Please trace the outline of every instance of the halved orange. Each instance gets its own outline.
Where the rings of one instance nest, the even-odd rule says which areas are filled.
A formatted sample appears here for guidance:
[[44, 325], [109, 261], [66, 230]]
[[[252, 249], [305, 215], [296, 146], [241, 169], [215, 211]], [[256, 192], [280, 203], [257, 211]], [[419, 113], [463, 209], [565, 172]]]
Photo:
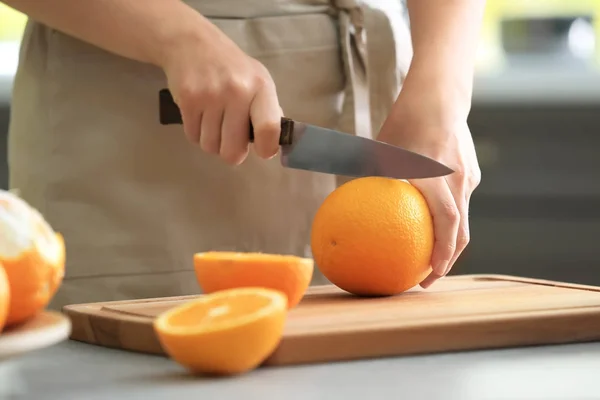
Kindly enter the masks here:
[[173, 359], [194, 373], [221, 375], [239, 374], [256, 368], [276, 349], [282, 337], [287, 313], [287, 299], [284, 293], [275, 290], [262, 288], [236, 288], [205, 295], [163, 313], [154, 322], [154, 329], [165, 352]]
[[11, 298], [6, 326], [24, 322], [45, 308], [56, 292], [62, 281], [64, 275], [65, 259], [65, 244], [62, 236], [54, 231], [40, 213], [23, 200], [11, 192], [0, 190], [0, 262], [4, 267], [9, 282]]
[[288, 308], [294, 308], [304, 296], [312, 278], [314, 267], [313, 259], [287, 255], [283, 255], [259, 253], [223, 252], [210, 252], [198, 253], [194, 255], [194, 263], [196, 275], [199, 285], [205, 293], [212, 293], [222, 290], [243, 287], [263, 287], [280, 291], [288, 295]]

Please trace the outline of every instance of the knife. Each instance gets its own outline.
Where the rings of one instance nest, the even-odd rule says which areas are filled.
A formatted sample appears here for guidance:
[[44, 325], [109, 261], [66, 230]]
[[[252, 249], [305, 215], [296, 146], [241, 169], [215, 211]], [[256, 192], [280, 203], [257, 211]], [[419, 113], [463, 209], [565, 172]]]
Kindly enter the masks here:
[[[279, 143], [281, 147], [281, 163], [284, 167], [352, 177], [378, 176], [399, 179], [419, 179], [443, 176], [453, 173], [452, 169], [430, 158], [390, 144], [308, 124], [283, 117], [281, 121], [281, 131]], [[183, 124], [179, 108], [167, 88], [159, 91], [159, 110], [161, 125]], [[254, 141], [254, 132], [250, 123], [250, 142]]]

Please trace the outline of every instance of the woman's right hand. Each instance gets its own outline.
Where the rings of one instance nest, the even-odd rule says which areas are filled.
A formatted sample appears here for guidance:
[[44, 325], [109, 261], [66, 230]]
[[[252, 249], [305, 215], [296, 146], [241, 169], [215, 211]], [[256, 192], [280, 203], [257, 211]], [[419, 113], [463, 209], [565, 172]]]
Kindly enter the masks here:
[[[260, 157], [269, 158], [277, 154], [282, 112], [279, 106], [274, 83], [265, 67], [247, 55], [213, 24], [185, 2], [167, 0], [144, 2], [133, 0], [111, 0], [94, 2], [93, 6], [74, 0], [37, 1], [33, 0], [0, 0], [26, 14], [32, 19], [108, 51], [130, 59], [159, 66], [165, 71], [170, 89], [181, 110], [186, 136], [207, 152], [217, 154], [229, 163], [239, 164], [247, 157], [249, 146], [249, 120], [254, 128], [254, 149]], [[95, 18], [80, 18], [92, 12]]]
[[266, 68], [258, 61], [248, 56], [224, 34], [207, 20], [203, 18], [204, 25], [198, 27], [198, 33], [194, 32], [175, 38], [174, 42], [165, 53], [162, 65], [167, 77], [170, 90], [181, 111], [185, 135], [193, 143], [200, 146], [205, 152], [218, 155], [229, 164], [238, 165], [244, 161], [249, 152], [249, 123], [252, 123], [254, 131], [254, 149], [258, 156], [267, 159], [276, 155], [279, 149], [279, 141], [282, 112], [279, 104], [274, 82]]

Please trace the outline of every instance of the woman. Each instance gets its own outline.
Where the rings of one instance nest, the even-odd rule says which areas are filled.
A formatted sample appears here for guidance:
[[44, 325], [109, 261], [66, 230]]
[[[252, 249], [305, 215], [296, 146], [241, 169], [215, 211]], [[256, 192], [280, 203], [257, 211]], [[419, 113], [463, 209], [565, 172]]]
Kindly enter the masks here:
[[[468, 242], [468, 199], [481, 178], [466, 118], [470, 109], [475, 49], [484, 0], [409, 0], [412, 47], [398, 9], [396, 15], [352, 0], [147, 0], [96, 0], [88, 3], [77, 0], [4, 0], [30, 17], [23, 41], [13, 94], [9, 144], [10, 183], [66, 237], [68, 256], [66, 279], [54, 302], [55, 308], [70, 303], [188, 294], [198, 292], [191, 263], [193, 252], [208, 250], [259, 251], [307, 255], [312, 216], [326, 195], [336, 186], [335, 177], [280, 168], [276, 155], [280, 115], [355, 134], [376, 137], [435, 158], [457, 171], [451, 176], [412, 182], [425, 194], [435, 219], [436, 244], [432, 261], [434, 272], [422, 284], [425, 288], [447, 273]], [[158, 125], [157, 92], [168, 85], [182, 111], [184, 128]], [[255, 143], [250, 148], [247, 140], [249, 120], [255, 128]], [[372, 0], [373, 5], [393, 4], [392, 0]]]

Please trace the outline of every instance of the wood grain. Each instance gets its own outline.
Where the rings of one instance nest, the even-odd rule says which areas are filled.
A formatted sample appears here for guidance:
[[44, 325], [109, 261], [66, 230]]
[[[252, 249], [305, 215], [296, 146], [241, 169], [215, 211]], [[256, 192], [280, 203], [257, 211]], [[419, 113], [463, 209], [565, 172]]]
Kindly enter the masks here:
[[[600, 339], [600, 288], [588, 286], [499, 275], [465, 275], [446, 278], [427, 291], [416, 288], [397, 296], [373, 298], [354, 297], [330, 285], [311, 287], [299, 306], [289, 312], [284, 336], [278, 348], [264, 364], [271, 365], [298, 364], [449, 351], [591, 341]], [[152, 321], [158, 314], [198, 296], [181, 297], [73, 305], [65, 307], [64, 311], [72, 320], [72, 339], [103, 346], [153, 354], [164, 354], [152, 328]]]

